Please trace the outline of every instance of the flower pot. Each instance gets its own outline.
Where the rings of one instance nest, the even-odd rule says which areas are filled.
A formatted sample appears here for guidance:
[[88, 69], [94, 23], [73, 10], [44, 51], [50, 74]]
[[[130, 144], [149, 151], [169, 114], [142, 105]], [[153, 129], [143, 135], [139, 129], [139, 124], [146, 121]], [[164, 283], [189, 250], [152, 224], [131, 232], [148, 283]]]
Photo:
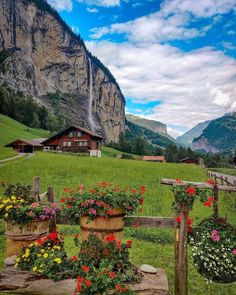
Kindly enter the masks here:
[[5, 231], [7, 239], [7, 254], [8, 258], [10, 256], [19, 254], [21, 248], [27, 246], [31, 243], [42, 237], [46, 236], [49, 232], [49, 220], [46, 220], [42, 221], [34, 221], [29, 223], [25, 225], [13, 224], [9, 222], [5, 222]]
[[119, 208], [115, 208], [117, 209], [112, 209], [113, 213], [108, 216], [110, 217], [106, 219], [100, 218], [98, 217], [91, 221], [85, 216], [81, 217], [80, 219], [81, 237], [82, 241], [87, 239], [90, 234], [95, 234], [99, 239], [103, 241], [103, 243], [107, 243], [106, 238], [106, 237], [111, 235], [114, 234], [116, 242], [121, 242], [122, 240], [122, 234], [124, 227], [124, 223], [123, 218], [125, 215], [124, 210]]

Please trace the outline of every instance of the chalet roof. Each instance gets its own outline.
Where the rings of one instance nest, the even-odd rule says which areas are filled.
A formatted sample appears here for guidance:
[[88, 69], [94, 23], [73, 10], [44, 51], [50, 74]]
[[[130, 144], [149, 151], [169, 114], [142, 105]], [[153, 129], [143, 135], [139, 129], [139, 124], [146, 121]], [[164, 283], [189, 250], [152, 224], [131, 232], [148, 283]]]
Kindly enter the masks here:
[[105, 138], [104, 137], [100, 135], [99, 135], [94, 132], [82, 127], [75, 125], [71, 125], [71, 126], [52, 136], [42, 142], [42, 144], [44, 144], [48, 142], [50, 140], [57, 138], [59, 136], [72, 128], [76, 128], [77, 130], [82, 131], [92, 136], [93, 137], [101, 139], [101, 140]]
[[165, 157], [163, 156], [144, 156], [143, 159], [145, 161], [165, 161]]
[[4, 146], [6, 147], [10, 147], [16, 143], [18, 141], [22, 142], [22, 144], [34, 146], [38, 146], [39, 147], [44, 146], [41, 144], [45, 139], [46, 138], [43, 138], [39, 139], [35, 139], [31, 140], [25, 139], [17, 139], [10, 143]]
[[187, 157], [185, 158], [184, 158], [180, 160], [179, 161], [179, 162], [183, 162], [189, 160], [198, 161], [198, 159], [196, 158], [191, 157]]

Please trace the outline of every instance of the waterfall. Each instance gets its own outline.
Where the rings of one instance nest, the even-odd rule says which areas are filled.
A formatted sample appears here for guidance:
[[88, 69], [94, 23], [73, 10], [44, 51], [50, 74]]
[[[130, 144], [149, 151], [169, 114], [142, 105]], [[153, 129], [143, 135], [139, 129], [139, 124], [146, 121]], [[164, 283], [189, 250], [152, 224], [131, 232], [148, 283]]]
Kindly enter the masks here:
[[93, 105], [93, 76], [92, 69], [91, 60], [92, 59], [88, 58], [89, 64], [89, 100], [88, 117], [90, 126], [92, 131], [94, 131], [96, 129], [96, 125], [93, 119], [93, 113], [92, 109]]

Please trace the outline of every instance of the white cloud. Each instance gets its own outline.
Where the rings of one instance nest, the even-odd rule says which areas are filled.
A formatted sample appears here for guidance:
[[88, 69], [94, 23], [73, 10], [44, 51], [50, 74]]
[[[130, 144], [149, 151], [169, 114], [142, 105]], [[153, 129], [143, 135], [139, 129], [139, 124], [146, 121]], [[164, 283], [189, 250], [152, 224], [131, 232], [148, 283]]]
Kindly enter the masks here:
[[[171, 40], [189, 39], [204, 35], [213, 25], [221, 19], [221, 15], [227, 13], [232, 10], [236, 10], [236, 0], [200, 0], [196, 1], [190, 0], [167, 0], [163, 2], [159, 11], [149, 15], [138, 18], [134, 20], [123, 23], [118, 23], [103, 27], [93, 28], [91, 31], [91, 38], [98, 39], [107, 34], [125, 34], [130, 41], [137, 42], [161, 42]], [[213, 17], [212, 24], [205, 26], [197, 29], [191, 26], [193, 20], [200, 18], [208, 18]]]
[[119, 6], [120, 4], [120, 0], [77, 0], [78, 2], [87, 4], [89, 6], [93, 6], [110, 7]]
[[88, 12], [93, 13], [97, 13], [100, 11], [96, 8], [89, 8], [88, 6], [87, 10]]
[[169, 135], [170, 134], [172, 137], [177, 138], [177, 137], [182, 135], [184, 133], [180, 131], [175, 128], [169, 127], [167, 127], [167, 131]]
[[73, 5], [72, 0], [47, 0], [49, 4], [53, 6], [56, 9], [60, 11], [66, 10], [67, 11], [72, 11], [73, 7]]
[[103, 63], [107, 65], [116, 78], [123, 92], [126, 97], [133, 97], [135, 103], [140, 103], [140, 109], [143, 103], [153, 101], [162, 101], [162, 103], [152, 108], [149, 114], [142, 113], [148, 118], [158, 120], [168, 124], [172, 129], [179, 130], [187, 129], [191, 128], [200, 122], [218, 117], [229, 111], [236, 111], [235, 96], [236, 98], [236, 61], [232, 58], [225, 56], [221, 51], [217, 51], [212, 48], [206, 47], [199, 50], [187, 52], [183, 52], [175, 47], [164, 44], [151, 44], [147, 45], [125, 43], [121, 44], [117, 44], [105, 41], [99, 42], [89, 41], [87, 45], [91, 52], [100, 58]]

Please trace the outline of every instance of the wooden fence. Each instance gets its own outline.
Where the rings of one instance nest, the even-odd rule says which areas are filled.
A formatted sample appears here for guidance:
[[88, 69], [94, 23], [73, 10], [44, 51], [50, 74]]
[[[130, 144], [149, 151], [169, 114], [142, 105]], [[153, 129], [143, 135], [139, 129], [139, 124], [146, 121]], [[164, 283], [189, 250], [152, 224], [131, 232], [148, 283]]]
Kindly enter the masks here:
[[[178, 213], [176, 211], [174, 217], [158, 217], [132, 216], [126, 217], [126, 226], [133, 226], [134, 221], [138, 221], [140, 225], [144, 227], [167, 228], [173, 228], [174, 230], [175, 275], [175, 295], [188, 295], [188, 254], [187, 250], [188, 230], [187, 217], [188, 213], [187, 209], [182, 206], [178, 206], [182, 210]], [[172, 186], [175, 185], [186, 185], [184, 184], [192, 185], [198, 188], [205, 189], [209, 189], [213, 190], [213, 195], [215, 200], [218, 201], [218, 191], [232, 192], [236, 192], [236, 187], [225, 185], [219, 185], [213, 189], [212, 185], [206, 183], [200, 182], [190, 182], [184, 181], [180, 184], [175, 182], [177, 180], [169, 179], [161, 179], [161, 184]], [[48, 201], [54, 202], [54, 194], [52, 186], [48, 188], [47, 192], [40, 194], [40, 178], [35, 176], [33, 184], [33, 194], [35, 195], [36, 199], [41, 200], [47, 197]], [[69, 224], [69, 222], [66, 218], [58, 216], [56, 219], [52, 220], [50, 227], [51, 230], [55, 228], [56, 224]], [[214, 215], [218, 217], [218, 206], [214, 204]], [[177, 215], [181, 217], [180, 225], [179, 223], [178, 225], [176, 219]]]
[[210, 171], [208, 171], [208, 176], [213, 179], [214, 179], [216, 183], [220, 183], [221, 185], [232, 186], [236, 187], [236, 176], [229, 175], [221, 173]]

